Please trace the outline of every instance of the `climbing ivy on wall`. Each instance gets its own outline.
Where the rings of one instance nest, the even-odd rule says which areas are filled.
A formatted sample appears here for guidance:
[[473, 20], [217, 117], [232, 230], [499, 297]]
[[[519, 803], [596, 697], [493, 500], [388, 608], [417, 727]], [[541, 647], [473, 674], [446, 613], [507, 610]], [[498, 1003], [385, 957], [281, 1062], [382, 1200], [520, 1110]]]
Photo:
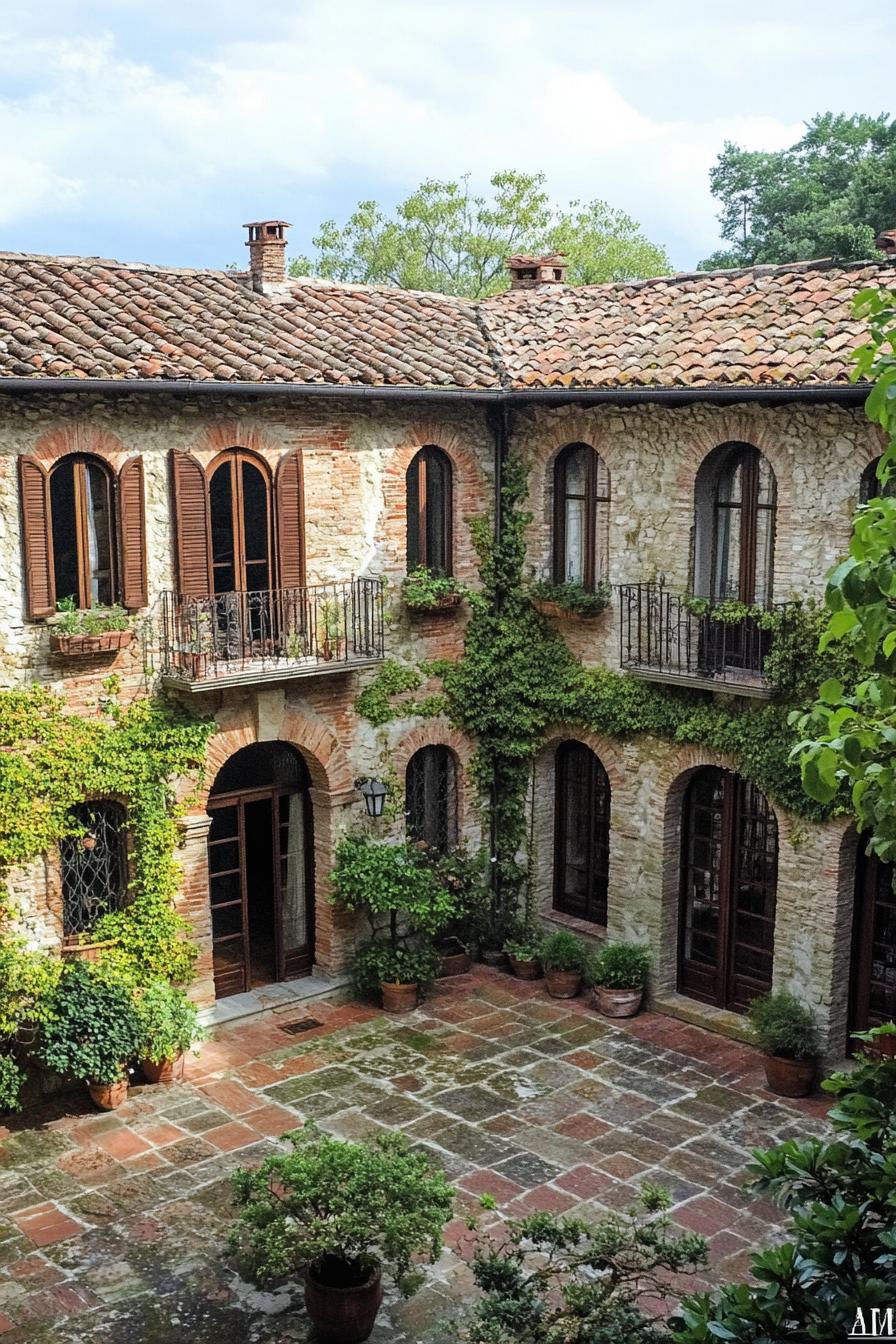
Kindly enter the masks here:
[[[741, 773], [793, 814], [814, 822], [846, 809], [840, 795], [825, 805], [814, 801], [803, 790], [799, 768], [789, 757], [796, 738], [787, 720], [795, 704], [805, 703], [828, 676], [854, 681], [858, 666], [844, 650], [817, 651], [826, 616], [812, 601], [795, 601], [786, 613], [755, 613], [768, 624], [774, 641], [766, 665], [767, 678], [780, 694], [777, 701], [758, 705], [741, 699], [719, 702], [707, 692], [666, 687], [607, 669], [583, 667], [547, 619], [531, 606], [525, 587], [527, 475], [523, 464], [513, 459], [506, 464], [502, 489], [502, 536], [496, 541], [486, 520], [476, 520], [473, 531], [483, 589], [469, 598], [472, 610], [461, 659], [438, 668], [445, 683], [445, 707], [452, 721], [478, 740], [472, 769], [479, 791], [491, 807], [498, 911], [514, 909], [525, 881], [526, 799], [531, 763], [551, 723], [564, 723], [584, 731], [615, 737], [642, 734], [708, 747], [730, 758]], [[359, 699], [357, 710], [379, 726], [398, 714], [413, 713], [413, 704], [396, 697], [421, 685], [417, 669], [393, 663]], [[742, 619], [744, 612], [731, 609], [730, 620]]]
[[[186, 923], [173, 910], [179, 875], [175, 854], [177, 808], [171, 786], [174, 778], [199, 776], [214, 723], [194, 716], [163, 698], [142, 699], [122, 709], [110, 684], [95, 713], [72, 714], [61, 697], [41, 687], [0, 692], [0, 881], [6, 882], [12, 870], [51, 850], [66, 835], [72, 833], [71, 807], [89, 798], [112, 795], [124, 802], [133, 843], [133, 899], [125, 910], [101, 917], [92, 933], [98, 939], [116, 939], [117, 947], [106, 956], [122, 975], [139, 982], [160, 975], [180, 982], [189, 979], [196, 952]], [[10, 895], [0, 893], [0, 919], [13, 913]]]

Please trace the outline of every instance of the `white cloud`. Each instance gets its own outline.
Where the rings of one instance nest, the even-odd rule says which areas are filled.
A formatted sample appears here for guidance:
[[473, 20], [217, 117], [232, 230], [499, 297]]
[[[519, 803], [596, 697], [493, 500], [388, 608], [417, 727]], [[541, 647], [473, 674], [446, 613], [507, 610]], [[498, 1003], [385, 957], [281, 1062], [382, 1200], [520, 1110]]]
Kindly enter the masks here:
[[[543, 168], [558, 198], [600, 196], [638, 216], [651, 236], [697, 255], [714, 246], [716, 225], [706, 174], [726, 137], [766, 148], [790, 143], [800, 132], [799, 116], [778, 111], [781, 47], [819, 46], [818, 27], [777, 21], [770, 3], [750, 21], [707, 22], [716, 5], [682, 5], [676, 22], [656, 0], [631, 0], [628, 6], [565, 0], [551, 8], [520, 0], [435, 2], [286, 0], [276, 7], [250, 7], [232, 0], [88, 0], [75, 6], [48, 0], [43, 39], [13, 14], [0, 47], [0, 222], [20, 234], [33, 216], [103, 216], [164, 237], [206, 228], [221, 200], [244, 200], [247, 211], [275, 209], [296, 220], [294, 246], [304, 248], [315, 223], [305, 200], [352, 199], [354, 179], [390, 198], [427, 176], [454, 176], [469, 169], [478, 183], [501, 167]], [[676, 85], [702, 62], [710, 83], [726, 77], [719, 69], [719, 46], [724, 46], [732, 82], [767, 64], [777, 73], [765, 89], [761, 77], [747, 106]], [[668, 82], [670, 111], [657, 102], [661, 80]], [[234, 219], [231, 255], [236, 255], [240, 220]], [[799, 115], [820, 110], [811, 100]], [[253, 39], [232, 36], [249, 28]]]

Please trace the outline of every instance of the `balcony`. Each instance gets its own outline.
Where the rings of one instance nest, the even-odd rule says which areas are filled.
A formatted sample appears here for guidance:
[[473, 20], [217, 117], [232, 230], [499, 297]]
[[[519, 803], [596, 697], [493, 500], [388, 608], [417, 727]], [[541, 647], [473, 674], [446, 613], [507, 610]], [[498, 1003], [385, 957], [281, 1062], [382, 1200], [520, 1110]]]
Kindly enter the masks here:
[[[618, 592], [619, 608], [620, 664], [628, 673], [650, 680], [767, 699], [776, 693], [764, 675], [765, 660], [771, 647], [772, 632], [762, 627], [756, 616], [747, 616], [739, 620], [721, 619], [714, 615], [715, 607], [709, 602], [703, 610], [694, 610], [694, 600], [667, 590], [659, 583], [621, 585]], [[771, 610], [787, 611], [787, 604], [780, 604]]]
[[162, 684], [192, 692], [288, 679], [345, 673], [378, 663], [384, 658], [383, 579], [358, 578], [347, 581], [284, 589], [221, 593], [202, 598], [185, 598], [168, 591], [161, 596], [159, 646]]

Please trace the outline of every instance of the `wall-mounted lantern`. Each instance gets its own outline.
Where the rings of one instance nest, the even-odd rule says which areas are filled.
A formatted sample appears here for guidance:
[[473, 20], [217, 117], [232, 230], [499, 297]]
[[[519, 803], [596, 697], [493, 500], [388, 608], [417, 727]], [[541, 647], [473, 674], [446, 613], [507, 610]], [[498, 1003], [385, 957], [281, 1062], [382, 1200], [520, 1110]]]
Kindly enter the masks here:
[[388, 786], [381, 781], [373, 778], [363, 778], [355, 781], [355, 787], [361, 794], [364, 800], [368, 816], [377, 818], [382, 816], [385, 802], [388, 792]]

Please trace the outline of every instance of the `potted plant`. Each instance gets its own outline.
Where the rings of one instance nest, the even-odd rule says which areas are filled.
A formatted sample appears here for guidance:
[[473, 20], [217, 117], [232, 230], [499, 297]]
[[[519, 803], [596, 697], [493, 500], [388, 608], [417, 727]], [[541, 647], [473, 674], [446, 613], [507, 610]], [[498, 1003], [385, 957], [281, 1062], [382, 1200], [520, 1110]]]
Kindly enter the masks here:
[[436, 977], [440, 960], [437, 952], [430, 946], [409, 947], [398, 944], [393, 946], [390, 941], [375, 939], [361, 947], [356, 954], [352, 967], [352, 979], [357, 990], [363, 994], [380, 991], [384, 1011], [397, 1013], [410, 1011], [417, 1007], [421, 988]]
[[547, 580], [534, 582], [529, 591], [530, 602], [536, 609], [548, 616], [557, 616], [581, 620], [591, 620], [598, 616], [609, 606], [611, 599], [611, 586], [607, 580], [599, 580], [592, 591], [579, 582], [571, 581], [558, 583]]
[[136, 1055], [140, 1042], [140, 1028], [132, 993], [125, 985], [102, 977], [89, 963], [75, 962], [66, 966], [57, 986], [38, 1047], [38, 1057], [45, 1066], [63, 1075], [68, 1074], [86, 1083], [92, 1099], [101, 1109], [115, 1109], [125, 1101], [128, 1088], [127, 1064]]
[[561, 998], [574, 998], [580, 991], [587, 964], [587, 953], [583, 944], [570, 930], [558, 929], [545, 939], [541, 951], [546, 987], [551, 996]]
[[340, 658], [344, 651], [344, 632], [342, 616], [339, 602], [334, 599], [325, 599], [320, 604], [318, 611], [318, 628], [321, 636], [320, 655], [326, 661]]
[[862, 1044], [863, 1053], [877, 1059], [890, 1059], [896, 1057], [896, 1023], [890, 1021], [865, 1031], [853, 1033], [851, 1039]]
[[270, 1155], [255, 1169], [238, 1169], [231, 1177], [240, 1220], [229, 1242], [240, 1263], [257, 1283], [265, 1285], [296, 1273], [305, 1274], [305, 1306], [321, 1344], [361, 1344], [371, 1333], [383, 1295], [382, 1274], [387, 1272], [406, 1297], [422, 1284], [421, 1260], [431, 1262], [441, 1253], [443, 1228], [451, 1214], [454, 1191], [424, 1155], [412, 1152], [405, 1136], [386, 1132], [359, 1144], [323, 1135], [310, 1123], [286, 1136], [292, 1151]]
[[97, 607], [80, 611], [72, 597], [60, 600], [57, 604], [57, 615], [50, 619], [50, 648], [52, 653], [65, 657], [78, 657], [115, 652], [131, 644], [134, 634], [128, 613], [121, 606]]
[[509, 960], [514, 977], [524, 980], [536, 980], [542, 977], [542, 965], [540, 957], [542, 938], [540, 931], [534, 928], [524, 929], [515, 936], [505, 941], [504, 950]]
[[435, 932], [435, 946], [440, 958], [438, 978], [460, 975], [469, 971], [471, 966], [470, 943], [475, 939], [475, 930], [481, 922], [482, 914], [488, 894], [482, 880], [483, 855], [470, 857], [461, 850], [441, 854], [418, 842], [418, 847], [433, 866], [448, 895], [450, 910], [443, 926]]
[[790, 1097], [805, 1096], [811, 1091], [815, 1080], [819, 1050], [819, 1037], [815, 1015], [809, 1007], [789, 992], [777, 992], [754, 998], [749, 1009], [749, 1019], [758, 1048], [763, 1052], [768, 1087], [777, 1094]]
[[199, 1025], [197, 1009], [183, 991], [164, 980], [159, 979], [152, 982], [138, 994], [136, 1002], [141, 1041], [137, 1053], [143, 1075], [149, 1083], [170, 1083], [182, 1080], [184, 1069], [184, 1054], [193, 1046], [205, 1038], [205, 1033]]
[[613, 1018], [631, 1017], [637, 1013], [642, 1003], [650, 968], [650, 953], [643, 945], [625, 942], [606, 942], [597, 953], [589, 970], [589, 979], [593, 986], [593, 1004], [603, 1015]]
[[435, 613], [452, 611], [459, 607], [465, 595], [464, 586], [452, 576], [436, 573], [421, 565], [410, 571], [403, 581], [402, 594], [406, 607], [413, 612]]

